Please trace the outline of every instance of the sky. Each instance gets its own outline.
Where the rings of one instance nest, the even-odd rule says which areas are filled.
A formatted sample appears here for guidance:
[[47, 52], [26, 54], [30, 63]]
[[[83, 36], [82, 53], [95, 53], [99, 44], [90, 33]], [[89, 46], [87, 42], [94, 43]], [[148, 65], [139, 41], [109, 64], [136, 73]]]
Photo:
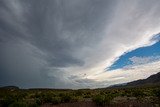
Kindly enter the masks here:
[[107, 87], [114, 84], [126, 83], [131, 81], [145, 78], [160, 71], [160, 11], [160, 0], [0, 0], [0, 86], [15, 85], [24, 88], [69, 88], [73, 89], [86, 88], [96, 88]]
[[[125, 55], [120, 56], [118, 60], [117, 60], [110, 66], [108, 70], [112, 70], [122, 68], [129, 65], [133, 65], [138, 64], [138, 65], [140, 64], [149, 63], [153, 61], [158, 61], [160, 58], [160, 40], [158, 41], [154, 44], [150, 46], [144, 47], [139, 48], [132, 51], [124, 54]], [[158, 40], [158, 38], [155, 39]], [[159, 36], [160, 38], [160, 35]]]

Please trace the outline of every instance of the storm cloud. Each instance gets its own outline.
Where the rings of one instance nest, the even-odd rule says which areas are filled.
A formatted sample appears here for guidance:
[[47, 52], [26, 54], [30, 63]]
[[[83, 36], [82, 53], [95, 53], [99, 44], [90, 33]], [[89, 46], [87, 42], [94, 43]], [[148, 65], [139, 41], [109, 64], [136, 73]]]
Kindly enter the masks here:
[[[125, 53], [140, 47], [148, 46], [154, 43], [156, 41], [151, 40], [154, 34], [160, 33], [160, 16], [159, 12], [160, 8], [160, 0], [88, 0], [1, 0], [0, 3], [0, 86], [9, 85], [17, 85], [23, 88], [38, 87], [61, 88], [75, 88], [102, 87], [110, 85], [115, 80], [107, 76], [101, 79], [101, 74], [110, 75], [104, 70], [113, 64], [119, 57]], [[123, 82], [133, 80], [132, 78], [123, 81]], [[116, 75], [117, 79], [121, 77], [120, 75]]]

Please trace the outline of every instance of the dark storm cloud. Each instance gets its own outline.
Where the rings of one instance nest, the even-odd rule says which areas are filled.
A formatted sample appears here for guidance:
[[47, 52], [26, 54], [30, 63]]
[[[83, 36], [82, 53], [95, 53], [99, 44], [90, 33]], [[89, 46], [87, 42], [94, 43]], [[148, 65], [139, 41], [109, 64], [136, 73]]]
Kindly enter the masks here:
[[[73, 66], [83, 66], [86, 62], [80, 57], [78, 57], [74, 54], [83, 47], [89, 47], [97, 45], [93, 43], [103, 36], [101, 33], [96, 33], [102, 31], [104, 24], [108, 23], [112, 14], [110, 13], [113, 2], [112, 1], [104, 0], [100, 1], [96, 0], [36, 0], [1, 0], [0, 3], [0, 52], [0, 85], [18, 85], [22, 87], [56, 87], [53, 82], [59, 82], [62, 80], [60, 78], [63, 72], [61, 68]], [[47, 75], [52, 71], [52, 78]], [[59, 70], [61, 72], [59, 75]]]

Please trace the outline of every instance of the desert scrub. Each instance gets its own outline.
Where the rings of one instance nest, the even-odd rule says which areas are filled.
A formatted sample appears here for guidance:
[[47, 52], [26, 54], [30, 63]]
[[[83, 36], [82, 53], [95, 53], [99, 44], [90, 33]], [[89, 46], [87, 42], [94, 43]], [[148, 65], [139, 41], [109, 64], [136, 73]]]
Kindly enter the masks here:
[[69, 94], [65, 93], [61, 95], [61, 102], [64, 103], [71, 102], [72, 100], [72, 96]]
[[153, 91], [154, 95], [160, 99], [160, 89], [155, 90]]
[[16, 101], [14, 102], [7, 107], [38, 107], [38, 104], [34, 103], [28, 103], [24, 101]]
[[14, 102], [18, 100], [17, 99], [15, 96], [11, 95], [6, 95], [8, 96], [5, 96], [1, 102], [1, 103], [3, 107], [7, 107]]
[[113, 98], [111, 95], [103, 95], [99, 94], [97, 95], [92, 98], [93, 102], [94, 102], [98, 105], [101, 105], [110, 104]]
[[139, 90], [134, 89], [136, 90], [132, 91], [132, 96], [137, 97], [137, 98], [140, 97], [144, 97], [145, 95], [143, 91]]
[[52, 97], [51, 103], [53, 104], [57, 104], [61, 103], [61, 98], [59, 97]]
[[17, 101], [13, 102], [13, 103], [8, 106], [10, 107], [28, 107], [26, 102], [18, 101]]
[[71, 102], [77, 102], [84, 101], [84, 98], [81, 96], [73, 96]]
[[74, 93], [75, 96], [82, 96], [84, 92], [83, 90], [76, 90]]

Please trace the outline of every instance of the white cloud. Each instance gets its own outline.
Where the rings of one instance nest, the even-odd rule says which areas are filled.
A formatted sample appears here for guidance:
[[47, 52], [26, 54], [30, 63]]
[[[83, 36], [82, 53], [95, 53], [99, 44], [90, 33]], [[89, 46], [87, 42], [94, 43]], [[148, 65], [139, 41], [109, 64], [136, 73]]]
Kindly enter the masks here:
[[160, 56], [154, 56], [142, 57], [138, 57], [134, 56], [128, 59], [132, 62], [133, 65], [137, 65], [149, 63], [159, 60], [160, 60]]
[[93, 75], [89, 77], [86, 78], [94, 80], [96, 80], [92, 82], [94, 83], [96, 83], [89, 86], [92, 88], [102, 87], [106, 87], [114, 84], [124, 83], [129, 82], [134, 80], [143, 79], [148, 77], [153, 74], [155, 74], [160, 71], [160, 60], [158, 61], [153, 62], [140, 65], [133, 66], [126, 68], [119, 69], [110, 71], [107, 71], [97, 75]]

